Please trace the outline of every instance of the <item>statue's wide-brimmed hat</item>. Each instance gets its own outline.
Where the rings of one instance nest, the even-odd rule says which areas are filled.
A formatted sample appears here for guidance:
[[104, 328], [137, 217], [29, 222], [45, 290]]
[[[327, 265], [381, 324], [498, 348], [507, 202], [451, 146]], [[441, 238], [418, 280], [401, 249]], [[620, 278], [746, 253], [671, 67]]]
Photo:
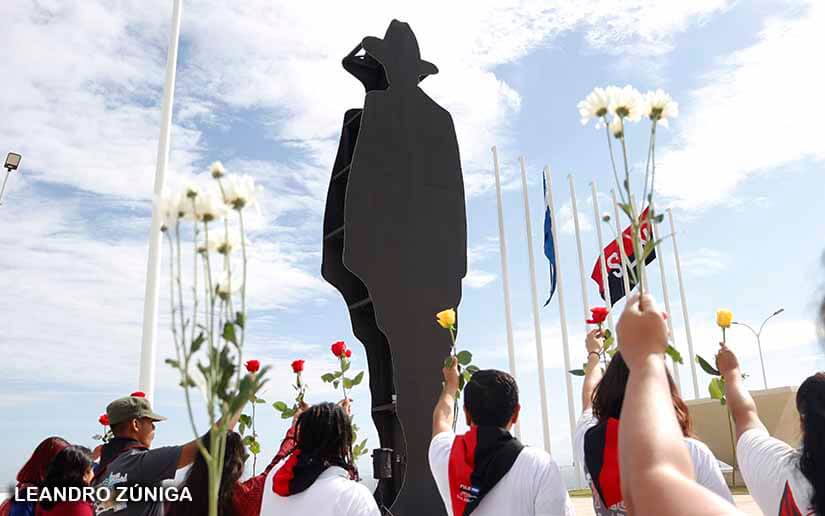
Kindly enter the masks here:
[[433, 64], [420, 58], [420, 51], [414, 34], [408, 24], [394, 19], [389, 26], [383, 39], [369, 36], [364, 38], [362, 44], [367, 53], [386, 66], [389, 64], [389, 55], [398, 57], [400, 62], [418, 62], [418, 75], [422, 77], [438, 73], [438, 68]]

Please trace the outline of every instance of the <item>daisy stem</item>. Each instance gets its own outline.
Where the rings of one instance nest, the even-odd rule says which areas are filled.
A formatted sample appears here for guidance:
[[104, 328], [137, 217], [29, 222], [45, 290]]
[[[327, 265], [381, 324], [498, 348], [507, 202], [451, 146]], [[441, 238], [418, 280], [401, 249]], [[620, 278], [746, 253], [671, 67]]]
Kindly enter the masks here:
[[607, 140], [614, 178], [621, 197], [622, 201], [626, 203], [622, 189], [621, 184], [618, 178], [617, 168], [616, 167], [609, 126], [606, 115], [602, 117], [604, 122]]

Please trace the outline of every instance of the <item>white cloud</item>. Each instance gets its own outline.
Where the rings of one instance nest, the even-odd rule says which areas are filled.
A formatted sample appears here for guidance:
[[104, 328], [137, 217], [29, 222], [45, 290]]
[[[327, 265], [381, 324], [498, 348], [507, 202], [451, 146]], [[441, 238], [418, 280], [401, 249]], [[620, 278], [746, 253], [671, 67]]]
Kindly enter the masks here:
[[681, 260], [681, 267], [685, 273], [697, 277], [707, 277], [717, 275], [729, 267], [730, 257], [718, 250], [707, 248], [700, 248], [695, 251], [686, 254]]
[[717, 62], [714, 70], [701, 79], [704, 85], [682, 100], [682, 117], [678, 122], [677, 143], [665, 149], [658, 167], [658, 190], [684, 208], [698, 208], [726, 201], [737, 186], [754, 174], [779, 169], [784, 165], [806, 159], [818, 160], [816, 167], [822, 168], [825, 151], [821, 143], [821, 120], [825, 119], [825, 105], [817, 101], [825, 86], [825, 71], [801, 57], [825, 46], [825, 4], [811, 1], [799, 3], [804, 7], [795, 9], [793, 18], [771, 17], [765, 24], [754, 45], [737, 51]]
[[499, 253], [499, 246], [497, 237], [487, 237], [478, 244], [469, 246], [467, 251], [468, 267], [468, 272], [464, 279], [463, 284], [470, 288], [482, 288], [493, 282], [497, 279], [497, 275], [481, 269], [481, 263]]

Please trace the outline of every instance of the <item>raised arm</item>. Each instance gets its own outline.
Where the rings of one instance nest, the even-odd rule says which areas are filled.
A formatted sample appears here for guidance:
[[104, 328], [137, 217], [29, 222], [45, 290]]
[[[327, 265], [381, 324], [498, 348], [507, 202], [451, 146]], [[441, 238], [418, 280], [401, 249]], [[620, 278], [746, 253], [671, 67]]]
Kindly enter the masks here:
[[651, 296], [639, 297], [637, 293], [628, 300], [617, 329], [620, 351], [630, 370], [620, 421], [619, 444], [621, 474], [623, 495], [632, 513], [642, 515], [674, 516], [687, 514], [698, 515], [731, 515], [740, 513], [723, 499], [694, 482], [692, 464], [673, 408], [664, 360], [667, 343], [667, 328], [664, 317]]
[[737, 441], [744, 432], [756, 428], [765, 428], [758, 415], [756, 404], [744, 385], [741, 372], [737, 358], [733, 352], [723, 344], [720, 344], [721, 348], [716, 357], [717, 368], [725, 380], [725, 393], [728, 407], [735, 424]]
[[459, 375], [457, 358], [453, 357], [450, 367], [442, 370], [444, 378], [444, 382], [442, 392], [436, 404], [433, 414], [433, 425], [432, 436], [434, 437], [441, 433], [451, 431], [454, 418], [454, 409], [456, 401], [456, 394], [459, 388]]
[[[180, 453], [176, 467], [177, 470], [193, 463], [199, 453], [199, 448], [198, 443], [208, 435], [208, 432], [206, 435], [197, 439], [191, 441], [183, 445]], [[239, 422], [242, 410], [240, 410], [229, 419], [227, 429], [232, 431]], [[223, 420], [222, 419], [215, 423], [214, 428], [217, 428], [221, 426]]]
[[590, 409], [592, 405], [593, 394], [596, 387], [603, 377], [603, 372], [600, 361], [600, 354], [603, 348], [604, 339], [599, 329], [594, 329], [587, 334], [585, 343], [588, 354], [584, 380], [582, 388], [582, 407], [583, 411]]

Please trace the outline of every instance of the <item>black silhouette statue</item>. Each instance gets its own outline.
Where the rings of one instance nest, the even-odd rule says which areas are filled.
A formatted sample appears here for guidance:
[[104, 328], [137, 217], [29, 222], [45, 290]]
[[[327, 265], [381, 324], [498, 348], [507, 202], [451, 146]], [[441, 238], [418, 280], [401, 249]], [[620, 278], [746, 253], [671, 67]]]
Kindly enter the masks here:
[[364, 344], [368, 361], [373, 417], [382, 449], [373, 451], [378, 488], [375, 495], [382, 508], [396, 516], [444, 515], [445, 510], [430, 472], [427, 458], [431, 432], [431, 414], [441, 388], [441, 364], [450, 351], [450, 334], [436, 325], [435, 314], [442, 309], [459, 305], [462, 279], [466, 274], [466, 222], [464, 189], [457, 141], [451, 115], [417, 87], [420, 81], [438, 71], [434, 65], [420, 59], [418, 43], [409, 25], [393, 19], [383, 39], [368, 36], [343, 61], [344, 68], [362, 82], [367, 91], [364, 108], [347, 110], [328, 192], [324, 222], [323, 277], [340, 291], [348, 305], [354, 334]]

